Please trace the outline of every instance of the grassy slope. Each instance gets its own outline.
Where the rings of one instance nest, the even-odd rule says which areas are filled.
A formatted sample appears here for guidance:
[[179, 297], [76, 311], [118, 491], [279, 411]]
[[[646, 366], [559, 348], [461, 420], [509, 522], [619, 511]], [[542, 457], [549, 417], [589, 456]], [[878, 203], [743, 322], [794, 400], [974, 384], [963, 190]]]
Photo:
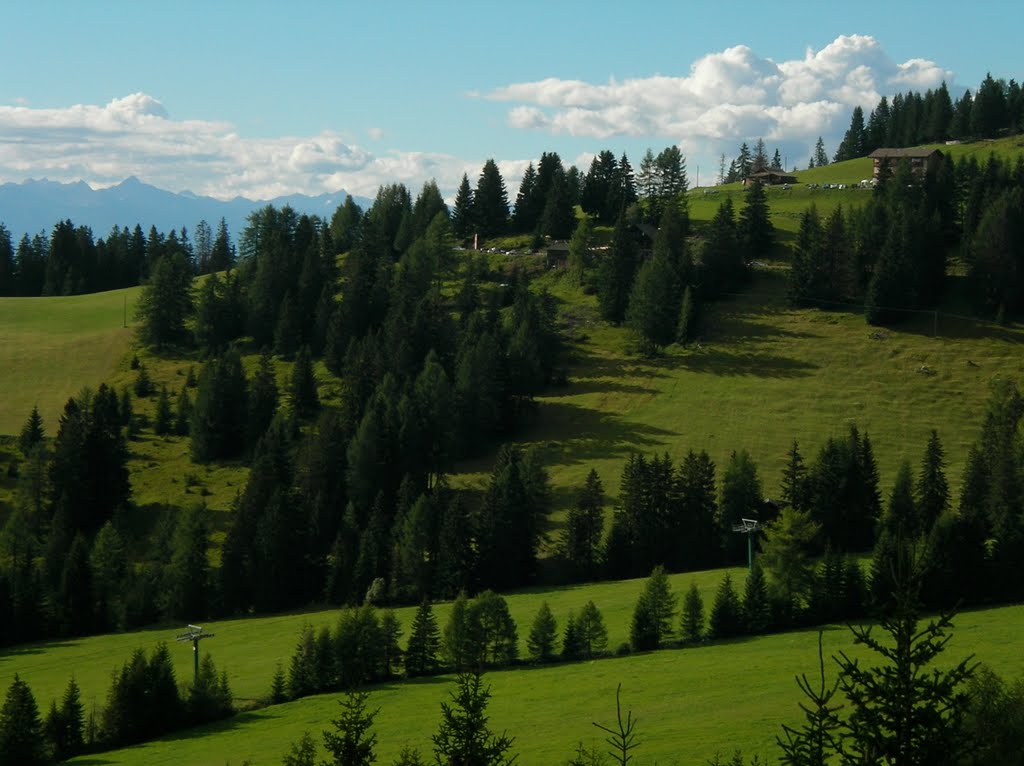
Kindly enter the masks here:
[[84, 296], [31, 298], [0, 298], [0, 403], [0, 433], [17, 434], [34, 404], [38, 404], [49, 433], [53, 432], [64, 403], [84, 386], [94, 386], [113, 377], [133, 341], [133, 330], [122, 327], [126, 308], [130, 326], [138, 287]]
[[[126, 660], [135, 648], [150, 648], [160, 641], [172, 641], [182, 626], [172, 626], [162, 629], [58, 641], [0, 651], [0, 690], [5, 689], [16, 671], [28, 681], [43, 708], [62, 693], [71, 672], [75, 673], [85, 700], [103, 704], [112, 670]], [[234, 696], [242, 703], [260, 698], [268, 692], [276, 663], [287, 665], [304, 622], [316, 627], [336, 624], [337, 609], [318, 612], [215, 622], [203, 625], [218, 634], [202, 648], [212, 653], [219, 667], [228, 670]], [[525, 641], [533, 616], [545, 599], [562, 626], [570, 610], [576, 611], [590, 599], [602, 610], [609, 633], [610, 649], [628, 640], [629, 618], [644, 581], [629, 580], [515, 593], [507, 597], [510, 610], [519, 627], [521, 655], [526, 656]], [[723, 570], [671, 575], [672, 587], [681, 594], [696, 581], [709, 608]], [[188, 646], [171, 647], [179, 678], [188, 678], [192, 670], [192, 658]], [[447, 620], [449, 604], [438, 604], [434, 611], [442, 628]], [[415, 609], [405, 608], [396, 611], [402, 625], [408, 627]], [[745, 570], [730, 570], [738, 587], [742, 587]]]
[[[578, 743], [604, 746], [591, 721], [613, 724], [615, 687], [622, 683], [623, 704], [639, 719], [637, 764], [702, 764], [718, 750], [728, 754], [741, 747], [747, 755], [774, 755], [774, 738], [783, 723], [798, 723], [800, 695], [792, 679], [799, 673], [816, 673], [816, 631], [801, 631], [691, 649], [668, 651], [562, 666], [491, 673], [486, 677], [492, 688], [491, 726], [514, 736], [522, 764], [553, 764], [565, 762]], [[77, 759], [74, 763], [122, 765], [220, 764], [250, 761], [253, 766], [276, 763], [305, 729], [317, 737], [337, 713], [337, 695], [325, 695], [240, 715], [231, 721], [128, 749]], [[371, 704], [382, 709], [376, 724], [379, 763], [389, 763], [406, 744], [430, 752], [430, 735], [436, 731], [440, 705], [452, 687], [445, 678], [382, 685], [371, 690]], [[1020, 606], [961, 614], [946, 656], [948, 663], [971, 653], [1009, 678], [1024, 673], [1024, 658], [1016, 647], [1017, 634], [1024, 608]], [[823, 640], [827, 655], [843, 650], [867, 658], [865, 651], [853, 648], [849, 632], [842, 628], [826, 629]]]

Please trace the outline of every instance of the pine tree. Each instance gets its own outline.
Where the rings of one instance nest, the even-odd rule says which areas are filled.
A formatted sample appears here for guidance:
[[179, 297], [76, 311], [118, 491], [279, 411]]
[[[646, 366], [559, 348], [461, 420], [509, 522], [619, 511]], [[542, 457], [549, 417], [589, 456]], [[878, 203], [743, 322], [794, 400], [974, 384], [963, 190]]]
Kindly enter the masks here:
[[320, 402], [317, 383], [310, 353], [308, 346], [304, 346], [300, 351], [295, 361], [293, 368], [290, 386], [291, 407], [296, 416], [303, 420], [311, 418], [320, 410]]
[[455, 236], [462, 241], [471, 237], [475, 229], [475, 222], [473, 216], [473, 193], [467, 175], [464, 174], [456, 195], [452, 217], [452, 225]]
[[923, 533], [922, 527], [915, 504], [912, 473], [909, 461], [903, 460], [900, 465], [891, 492], [887, 512], [883, 520], [883, 528], [894, 537], [910, 540]]
[[877, 759], [882, 754], [899, 764], [928, 764], [955, 763], [972, 746], [963, 735], [963, 723], [969, 701], [965, 687], [976, 667], [968, 657], [951, 667], [945, 662], [942, 670], [930, 667], [946, 646], [952, 625], [952, 615], [943, 614], [921, 626], [918, 596], [922, 574], [908, 547], [900, 544], [894, 559], [894, 612], [881, 618], [877, 627], [889, 640], [885, 641], [873, 635], [875, 626], [851, 626], [855, 645], [865, 646], [879, 657], [881, 665], [869, 666], [862, 657], [855, 660], [842, 651], [836, 659], [840, 670], [839, 687], [846, 699], [849, 711], [840, 748], [844, 762], [863, 762]]
[[42, 442], [45, 435], [43, 421], [39, 412], [37, 405], [34, 405], [32, 410], [28, 419], [22, 428], [19, 437], [19, 447], [23, 456], [28, 457], [35, 447]]
[[745, 584], [743, 604], [743, 625], [746, 633], [753, 635], [764, 633], [771, 627], [772, 618], [767, 586], [764, 573], [759, 563], [755, 562], [748, 575]]
[[537, 662], [547, 662], [554, 656], [557, 631], [557, 623], [546, 601], [544, 601], [539, 609], [532, 624], [527, 640], [527, 645], [531, 658]]
[[630, 328], [639, 340], [641, 350], [649, 356], [676, 339], [679, 314], [677, 270], [666, 254], [656, 252], [653, 258], [647, 261], [639, 268], [629, 294], [629, 300], [626, 312], [626, 320]]
[[247, 441], [250, 450], [255, 448], [258, 441], [265, 434], [277, 411], [279, 396], [273, 359], [268, 349], [264, 348], [249, 386], [247, 426]]
[[405, 665], [406, 673], [410, 676], [429, 675], [435, 673], [439, 667], [438, 656], [440, 648], [440, 642], [438, 626], [429, 601], [423, 601], [417, 610], [411, 626], [409, 639], [405, 654]]
[[743, 609], [732, 582], [731, 576], [727, 573], [718, 588], [710, 616], [709, 635], [715, 639], [735, 637], [743, 632]]
[[664, 568], [659, 565], [652, 572], [635, 606], [631, 626], [631, 643], [636, 650], [656, 649], [672, 634], [673, 619], [677, 598], [672, 592]]
[[823, 139], [819, 135], [815, 148], [813, 159], [814, 167], [823, 167], [829, 164], [828, 156], [825, 150]]
[[191, 268], [185, 256], [180, 252], [162, 256], [155, 264], [148, 284], [144, 286], [136, 305], [136, 316], [139, 321], [138, 333], [143, 342], [158, 347], [180, 341], [187, 337], [185, 323], [193, 311]]
[[341, 712], [338, 718], [331, 720], [335, 730], [323, 730], [324, 748], [332, 758], [331, 766], [371, 766], [376, 760], [375, 749], [377, 741], [377, 735], [371, 731], [374, 721], [380, 710], [369, 711], [367, 707], [369, 699], [369, 693], [356, 691], [346, 693], [345, 697], [339, 701]]
[[402, 634], [401, 625], [392, 609], [385, 609], [382, 614], [380, 623], [382, 640], [381, 647], [383, 658], [385, 678], [390, 678], [397, 669], [402, 657], [402, 653], [398, 643]]
[[582, 654], [588, 658], [601, 653], [606, 649], [608, 639], [607, 632], [602, 614], [593, 601], [588, 601], [582, 608], [576, 622]]
[[174, 417], [170, 402], [168, 391], [166, 385], [161, 385], [160, 394], [157, 399], [156, 410], [154, 420], [154, 431], [156, 435], [161, 436], [167, 435], [172, 432], [174, 421]]
[[599, 568], [600, 548], [603, 529], [603, 486], [595, 470], [591, 469], [574, 505], [569, 513], [563, 540], [567, 558], [584, 580], [593, 579]]
[[29, 686], [15, 673], [14, 678], [7, 691], [3, 706], [0, 710], [0, 763], [4, 766], [41, 766], [47, 762], [45, 754], [42, 727], [36, 702]]
[[481, 675], [462, 673], [456, 679], [457, 690], [450, 693], [451, 703], [441, 702], [442, 719], [436, 734], [432, 737], [436, 759], [438, 764], [486, 764], [490, 766], [510, 766], [517, 757], [510, 753], [515, 740], [505, 734], [497, 735], [490, 730], [487, 709], [490, 697], [489, 687], [484, 687]]
[[756, 180], [746, 188], [744, 206], [741, 212], [738, 226], [740, 242], [745, 258], [749, 261], [763, 260], [771, 253], [775, 238], [774, 227], [771, 220], [767, 197], [763, 184]]
[[704, 633], [704, 608], [702, 598], [695, 582], [693, 582], [688, 590], [684, 599], [681, 616], [680, 632], [683, 640], [689, 643], [696, 643], [702, 640]]
[[940, 516], [948, 510], [950, 504], [948, 483], [944, 474], [944, 453], [937, 431], [933, 429], [929, 438], [915, 490], [916, 509], [922, 532], [927, 533]]
[[[497, 165], [493, 159], [488, 159], [482, 169], [473, 198], [473, 216], [481, 237], [485, 239], [503, 234], [507, 226], [509, 206], [505, 184]], [[456, 209], [458, 212], [458, 199], [456, 199]]]
[[635, 242], [630, 234], [624, 216], [620, 216], [615, 226], [611, 247], [600, 263], [597, 276], [597, 286], [598, 304], [602, 317], [613, 324], [620, 324], [625, 318], [630, 294], [639, 259]]
[[565, 629], [563, 634], [561, 659], [570, 661], [580, 659], [583, 655], [584, 650], [582, 640], [578, 623], [574, 613], [570, 611], [566, 621]]

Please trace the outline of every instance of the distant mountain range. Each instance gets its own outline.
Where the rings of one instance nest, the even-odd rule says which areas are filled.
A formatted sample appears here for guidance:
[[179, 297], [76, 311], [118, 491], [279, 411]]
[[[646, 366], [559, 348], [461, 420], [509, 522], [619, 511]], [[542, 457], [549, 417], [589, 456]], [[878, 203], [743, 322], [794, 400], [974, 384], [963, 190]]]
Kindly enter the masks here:
[[[345, 191], [317, 196], [294, 194], [267, 200], [255, 200], [239, 197], [226, 201], [196, 195], [190, 192], [174, 193], [146, 184], [133, 176], [114, 186], [94, 191], [86, 182], [63, 183], [46, 180], [31, 180], [0, 185], [0, 222], [6, 225], [15, 243], [26, 233], [31, 236], [42, 231], [48, 235], [57, 221], [69, 219], [76, 225], [90, 226], [96, 238], [105, 237], [114, 225], [133, 227], [139, 223], [146, 232], [153, 225], [162, 233], [185, 226], [191, 234], [199, 220], [206, 220], [214, 230], [222, 217], [226, 220], [232, 239], [236, 240], [244, 228], [248, 214], [270, 203], [279, 208], [288, 204], [299, 213], [315, 214], [329, 220], [346, 195]], [[370, 199], [353, 195], [356, 202], [365, 210], [372, 203]]]

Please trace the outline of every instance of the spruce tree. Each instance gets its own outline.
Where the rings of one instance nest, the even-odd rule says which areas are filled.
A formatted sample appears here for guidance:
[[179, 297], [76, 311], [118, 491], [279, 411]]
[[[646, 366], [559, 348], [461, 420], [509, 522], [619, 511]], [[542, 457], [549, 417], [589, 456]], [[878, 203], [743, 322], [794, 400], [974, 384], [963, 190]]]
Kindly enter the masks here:
[[440, 640], [438, 626], [430, 602], [424, 600], [418, 608], [412, 622], [409, 639], [405, 654], [405, 671], [410, 676], [429, 675], [435, 673], [439, 667], [438, 656], [440, 648]]
[[639, 259], [636, 245], [628, 228], [624, 215], [620, 215], [615, 226], [611, 246], [602, 259], [598, 268], [597, 281], [598, 306], [602, 317], [613, 324], [620, 324], [625, 318], [630, 294]]
[[931, 527], [949, 507], [949, 486], [944, 474], [944, 452], [937, 431], [933, 429], [929, 437], [915, 489], [916, 508], [922, 532], [926, 534]]
[[557, 622], [552, 614], [547, 602], [542, 603], [534, 619], [527, 640], [527, 645], [531, 658], [537, 662], [547, 662], [554, 656], [557, 632]]
[[744, 206], [740, 214], [739, 225], [740, 244], [746, 261], [764, 260], [770, 253], [774, 244], [775, 232], [771, 220], [767, 197], [763, 184], [756, 180], [747, 187]]
[[755, 562], [749, 573], [745, 583], [743, 606], [743, 625], [746, 633], [753, 635], [764, 633], [771, 627], [772, 619], [771, 608], [765, 576], [760, 564]]
[[301, 419], [310, 419], [320, 410], [320, 401], [318, 391], [318, 387], [308, 346], [304, 346], [296, 358], [292, 373], [290, 386], [291, 406], [295, 415]]
[[41, 766], [47, 762], [41, 722], [36, 701], [28, 684], [15, 673], [13, 681], [7, 690], [3, 706], [0, 710], [0, 765], [5, 766]]
[[710, 616], [709, 635], [715, 639], [735, 637], [743, 632], [743, 609], [732, 582], [731, 576], [727, 573], [718, 588]]
[[42, 442], [45, 435], [42, 419], [37, 405], [34, 405], [32, 410], [28, 419], [22, 428], [19, 437], [19, 447], [23, 456], [28, 457], [35, 447]]
[[329, 766], [370, 766], [376, 762], [375, 749], [378, 737], [371, 729], [380, 709], [368, 711], [369, 694], [365, 692], [355, 691], [346, 693], [345, 697], [338, 702], [341, 710], [338, 718], [332, 720], [333, 730], [323, 730], [324, 747], [332, 759], [328, 762]]
[[595, 470], [591, 469], [583, 486], [580, 490], [575, 503], [569, 513], [563, 540], [566, 556], [582, 578], [586, 580], [594, 579], [599, 567], [604, 514], [603, 501], [603, 487], [600, 479]]
[[166, 385], [162, 385], [159, 394], [156, 405], [156, 410], [154, 420], [154, 431], [156, 435], [161, 436], [170, 434], [173, 430], [174, 418]]
[[456, 680], [456, 690], [450, 693], [451, 703], [441, 702], [442, 718], [437, 733], [432, 737], [437, 764], [486, 764], [490, 766], [510, 766], [517, 757], [510, 753], [514, 740], [505, 734], [497, 735], [490, 730], [487, 712], [490, 696], [489, 687], [484, 687], [481, 674], [461, 673]]
[[682, 639], [689, 643], [696, 643], [702, 640], [704, 633], [704, 609], [703, 600], [695, 582], [693, 582], [688, 590], [684, 599], [681, 615], [680, 631]]
[[626, 317], [628, 325], [638, 339], [642, 353], [649, 355], [670, 344], [676, 339], [679, 314], [677, 270], [665, 254], [656, 253], [652, 259], [645, 262], [639, 269], [630, 291]]
[[635, 606], [631, 626], [631, 643], [636, 650], [658, 649], [662, 642], [671, 635], [677, 597], [672, 592], [664, 568], [659, 565], [652, 572]]
[[606, 649], [608, 640], [607, 631], [602, 614], [593, 601], [588, 601], [582, 608], [576, 621], [581, 649], [584, 656], [589, 658], [602, 653]]
[[582, 657], [584, 651], [582, 639], [579, 626], [575, 614], [570, 611], [566, 621], [566, 625], [563, 635], [561, 657], [564, 660], [575, 660]]

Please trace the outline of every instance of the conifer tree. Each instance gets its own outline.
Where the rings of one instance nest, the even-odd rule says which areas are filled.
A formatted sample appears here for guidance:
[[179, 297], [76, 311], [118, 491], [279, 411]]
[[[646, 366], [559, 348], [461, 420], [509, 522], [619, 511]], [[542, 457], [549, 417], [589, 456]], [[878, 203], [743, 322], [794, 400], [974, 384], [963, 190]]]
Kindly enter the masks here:
[[19, 447], [23, 456], [27, 457], [37, 445], [41, 443], [45, 435], [43, 421], [38, 409], [38, 405], [34, 405], [29, 417], [22, 428], [19, 437]]
[[27, 683], [15, 673], [13, 681], [7, 690], [3, 706], [0, 710], [0, 763], [4, 766], [41, 766], [47, 762], [45, 752], [42, 728], [36, 701]]
[[563, 540], [567, 558], [583, 579], [593, 579], [599, 568], [600, 549], [603, 529], [603, 486], [595, 470], [591, 469], [574, 505], [569, 513]]
[[944, 452], [937, 431], [932, 429], [923, 459], [921, 469], [915, 489], [916, 508], [922, 532], [926, 533], [931, 527], [949, 507], [949, 486], [944, 474]]
[[405, 672], [410, 676], [431, 675], [439, 668], [438, 655], [440, 648], [440, 640], [438, 626], [430, 602], [424, 600], [418, 608], [412, 622], [409, 639], [405, 654]]
[[569, 242], [568, 265], [570, 279], [577, 286], [582, 286], [586, 283], [588, 271], [592, 268], [593, 256], [591, 248], [593, 233], [593, 226], [590, 216], [584, 215], [575, 228]]
[[746, 188], [744, 206], [741, 212], [738, 226], [740, 243], [747, 261], [763, 260], [769, 255], [774, 243], [774, 226], [771, 221], [767, 197], [763, 184], [756, 180]]
[[557, 631], [557, 622], [552, 614], [548, 602], [544, 601], [536, 614], [527, 639], [527, 645], [531, 658], [537, 662], [547, 662], [554, 656]]
[[[488, 238], [504, 234], [507, 225], [509, 204], [505, 184], [497, 165], [493, 159], [488, 159], [482, 169], [473, 198], [473, 216], [481, 237]], [[458, 198], [455, 206], [458, 211]]]
[[593, 601], [588, 601], [582, 608], [576, 622], [582, 655], [589, 658], [606, 650], [608, 637], [603, 617], [600, 611]]
[[341, 710], [338, 718], [332, 720], [333, 730], [323, 730], [324, 748], [331, 757], [330, 766], [370, 766], [376, 762], [375, 749], [378, 737], [371, 729], [380, 709], [368, 711], [369, 694], [361, 691], [350, 691], [338, 702]]
[[247, 442], [250, 449], [254, 449], [258, 441], [266, 432], [277, 410], [279, 396], [273, 359], [268, 348], [263, 349], [255, 372], [249, 386], [247, 428]]
[[715, 639], [735, 637], [743, 632], [743, 612], [741, 603], [733, 585], [731, 577], [727, 572], [718, 588], [710, 616], [709, 629], [709, 635]]
[[766, 632], [771, 626], [772, 617], [767, 586], [764, 573], [759, 563], [755, 562], [749, 573], [745, 583], [743, 606], [743, 626], [746, 633], [756, 635]]
[[598, 304], [602, 317], [613, 324], [619, 324], [625, 319], [630, 295], [639, 260], [636, 245], [628, 229], [624, 215], [620, 215], [616, 223], [609, 251], [604, 255], [598, 268], [597, 281]]
[[308, 419], [314, 416], [320, 409], [320, 401], [318, 391], [318, 386], [308, 345], [304, 346], [296, 358], [293, 368], [290, 386], [291, 406], [295, 415], [301, 419]]
[[451, 703], [441, 702], [442, 720], [433, 739], [436, 761], [440, 764], [486, 764], [490, 766], [510, 766], [517, 758], [510, 753], [515, 740], [505, 734], [497, 735], [490, 730], [487, 712], [490, 696], [489, 687], [484, 687], [481, 675], [462, 673], [456, 679], [456, 690], [450, 694]]
[[680, 633], [684, 641], [691, 643], [699, 642], [704, 636], [704, 611], [703, 600], [695, 582], [693, 582], [688, 590], [684, 599], [681, 615]]
[[657, 649], [665, 639], [671, 635], [677, 597], [672, 592], [664, 568], [659, 565], [653, 570], [635, 607], [631, 624], [631, 643], [636, 650]]
[[472, 236], [476, 227], [473, 215], [473, 193], [467, 175], [463, 174], [462, 180], [456, 194], [452, 217], [452, 225], [455, 236], [461, 240], [465, 240]]
[[154, 431], [156, 435], [163, 436], [171, 433], [173, 428], [174, 418], [166, 385], [161, 385], [160, 393], [157, 400], [154, 421]]
[[564, 660], [576, 660], [583, 656], [583, 645], [578, 623], [576, 617], [572, 611], [567, 617], [565, 629], [563, 634], [561, 658]]
[[675, 341], [679, 314], [677, 270], [666, 255], [656, 251], [654, 257], [644, 263], [639, 269], [630, 291], [626, 317], [627, 323], [640, 342], [641, 351], [648, 355]]

